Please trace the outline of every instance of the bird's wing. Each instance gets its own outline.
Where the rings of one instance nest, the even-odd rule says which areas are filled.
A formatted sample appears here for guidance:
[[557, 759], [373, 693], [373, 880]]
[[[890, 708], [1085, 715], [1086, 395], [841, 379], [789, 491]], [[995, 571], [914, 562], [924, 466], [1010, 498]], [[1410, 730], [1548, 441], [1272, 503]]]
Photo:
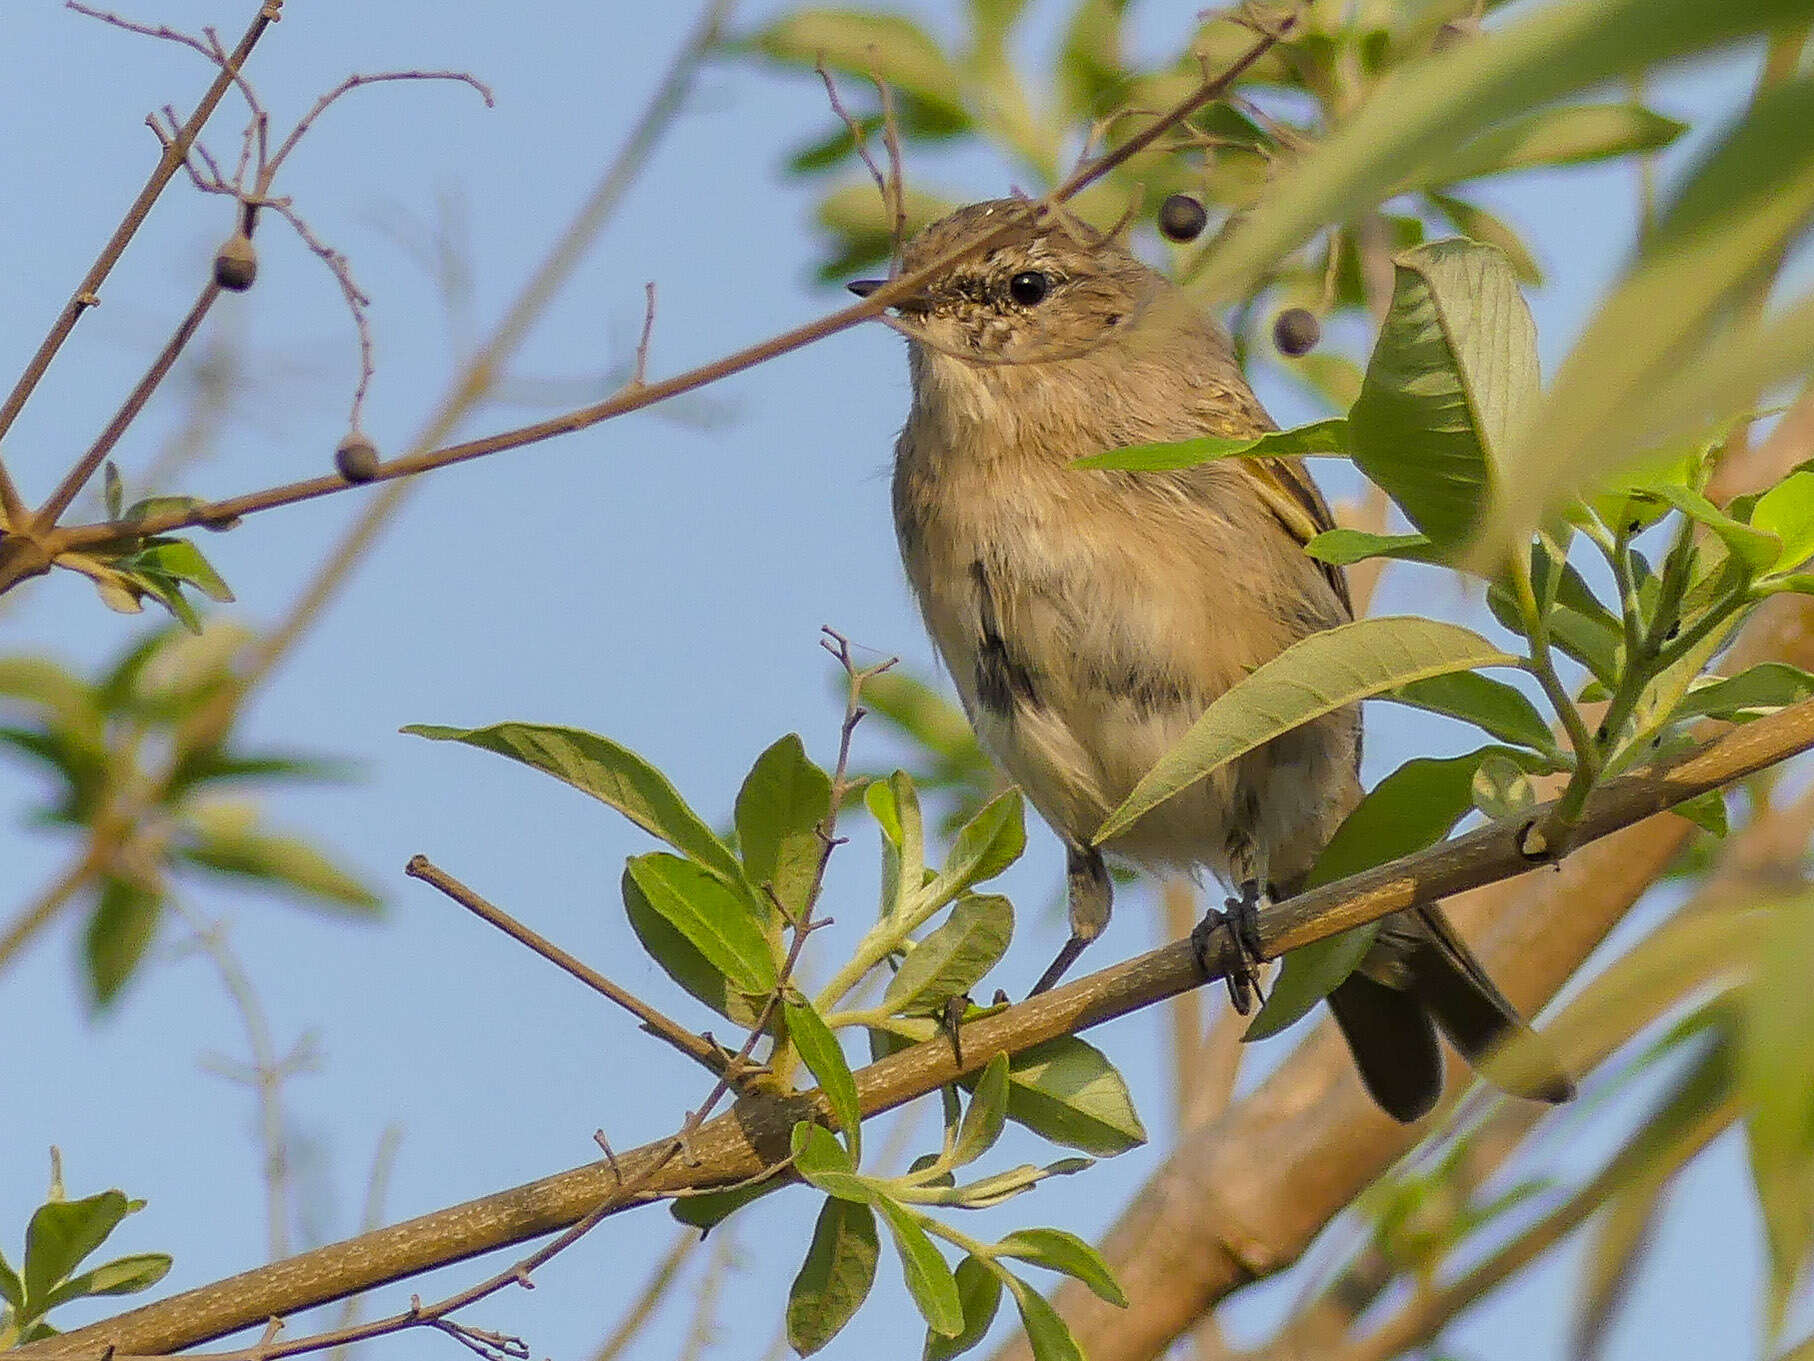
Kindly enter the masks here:
[[[1300, 545], [1308, 544], [1316, 535], [1335, 527], [1329, 508], [1298, 460], [1283, 458], [1244, 459], [1244, 465], [1270, 512]], [[1347, 614], [1352, 615], [1352, 602], [1344, 570], [1340, 566], [1318, 561], [1320, 567]]]

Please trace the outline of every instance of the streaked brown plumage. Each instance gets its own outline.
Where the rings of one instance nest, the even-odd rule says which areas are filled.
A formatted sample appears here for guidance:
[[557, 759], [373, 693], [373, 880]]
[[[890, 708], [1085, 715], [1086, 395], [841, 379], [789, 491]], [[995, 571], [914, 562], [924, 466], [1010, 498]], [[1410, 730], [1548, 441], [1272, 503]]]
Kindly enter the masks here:
[[[1089, 836], [1217, 695], [1294, 642], [1352, 617], [1344, 575], [1304, 555], [1302, 543], [1331, 522], [1323, 500], [1294, 460], [1226, 460], [1163, 474], [1075, 470], [1073, 460], [1105, 449], [1212, 434], [1242, 436], [1273, 428], [1212, 320], [1171, 282], [1090, 229], [1005, 199], [967, 207], [925, 229], [906, 250], [907, 271], [1007, 222], [1005, 239], [961, 263], [898, 309], [895, 324], [908, 337], [914, 404], [897, 446], [893, 502], [904, 562], [929, 628], [980, 738], [1069, 848], [1071, 927], [1078, 945], [1098, 936], [1110, 916], [1110, 883]], [[1105, 849], [1153, 866], [1206, 867], [1231, 886], [1253, 881], [1289, 893], [1359, 797], [1360, 714], [1348, 708], [1286, 734], [1156, 808]], [[1434, 908], [1393, 918], [1356, 976], [1330, 999], [1371, 1091], [1399, 1119], [1421, 1116], [1440, 1095], [1441, 1068], [1430, 1017], [1474, 1060], [1523, 1024]], [[1567, 1086], [1559, 1078], [1532, 1093], [1557, 1099]]]

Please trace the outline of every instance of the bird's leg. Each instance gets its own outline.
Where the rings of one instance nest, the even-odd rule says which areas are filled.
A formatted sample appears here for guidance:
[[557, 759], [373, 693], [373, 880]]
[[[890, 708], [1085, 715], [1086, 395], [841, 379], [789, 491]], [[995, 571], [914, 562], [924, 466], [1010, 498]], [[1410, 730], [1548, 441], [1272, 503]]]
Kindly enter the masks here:
[[1112, 907], [1112, 884], [1101, 856], [1095, 848], [1067, 842], [1067, 891], [1071, 936], [1028, 995], [1035, 996], [1050, 989], [1059, 981], [1089, 943], [1101, 934], [1109, 919]]
[[[1257, 966], [1263, 958], [1263, 946], [1258, 927], [1258, 911], [1261, 893], [1258, 878], [1248, 878], [1241, 883], [1240, 896], [1227, 898], [1224, 909], [1210, 908], [1192, 932], [1191, 940], [1199, 963], [1206, 973], [1220, 967], [1225, 977], [1231, 1002], [1237, 1012], [1244, 1016], [1250, 1012], [1259, 993]], [[1224, 926], [1227, 930], [1227, 950], [1217, 933]]]

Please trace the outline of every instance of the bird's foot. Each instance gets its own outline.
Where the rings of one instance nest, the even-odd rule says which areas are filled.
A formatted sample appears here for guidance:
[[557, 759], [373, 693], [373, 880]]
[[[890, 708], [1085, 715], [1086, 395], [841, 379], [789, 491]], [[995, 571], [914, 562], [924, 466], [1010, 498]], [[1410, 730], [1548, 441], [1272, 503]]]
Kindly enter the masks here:
[[1260, 889], [1257, 879], [1243, 882], [1240, 896], [1227, 898], [1224, 909], [1210, 908], [1192, 932], [1191, 940], [1200, 966], [1206, 974], [1220, 972], [1226, 981], [1231, 1002], [1238, 1014], [1246, 1016], [1261, 997], [1257, 968], [1264, 956], [1258, 925]]

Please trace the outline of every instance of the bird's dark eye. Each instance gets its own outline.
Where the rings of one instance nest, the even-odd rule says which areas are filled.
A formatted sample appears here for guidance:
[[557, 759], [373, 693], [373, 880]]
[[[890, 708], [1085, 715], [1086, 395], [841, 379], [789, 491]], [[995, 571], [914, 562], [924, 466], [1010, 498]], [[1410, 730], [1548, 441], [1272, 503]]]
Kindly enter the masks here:
[[1036, 270], [1014, 275], [1009, 282], [1009, 295], [1019, 305], [1030, 307], [1042, 301], [1048, 294], [1051, 284], [1047, 275]]

